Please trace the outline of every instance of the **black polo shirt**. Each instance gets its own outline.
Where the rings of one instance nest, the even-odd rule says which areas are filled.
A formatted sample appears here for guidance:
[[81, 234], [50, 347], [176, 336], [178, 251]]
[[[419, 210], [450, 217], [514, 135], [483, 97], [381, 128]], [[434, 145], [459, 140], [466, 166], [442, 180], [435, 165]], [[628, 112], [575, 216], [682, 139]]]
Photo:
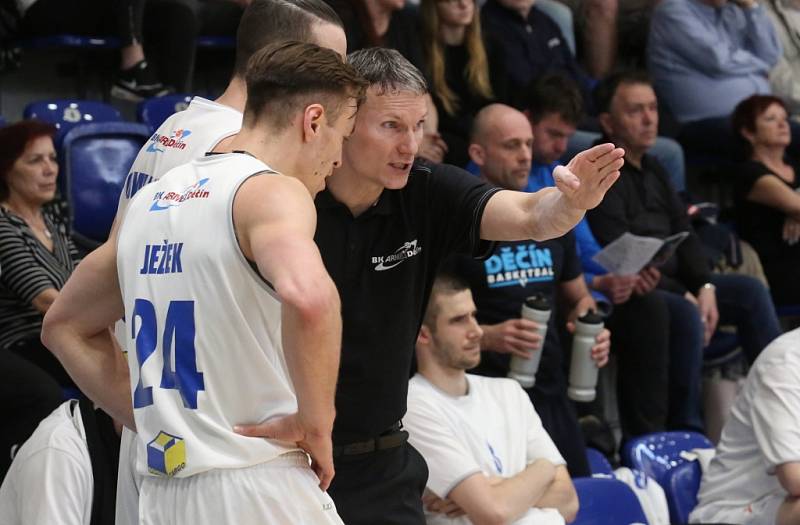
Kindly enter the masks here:
[[336, 396], [337, 415], [334, 427], [334, 442], [340, 444], [364, 440], [378, 435], [405, 415], [408, 381], [416, 339], [434, 278], [441, 261], [454, 252], [480, 256], [489, 253], [493, 244], [480, 241], [480, 225], [485, 205], [497, 189], [456, 167], [417, 162], [412, 168], [407, 185], [401, 190], [384, 190], [376, 204], [357, 217], [353, 217], [348, 208], [337, 201], [327, 190], [320, 193], [316, 200], [318, 216], [316, 239], [326, 267], [336, 284], [342, 300], [343, 336], [341, 363]]

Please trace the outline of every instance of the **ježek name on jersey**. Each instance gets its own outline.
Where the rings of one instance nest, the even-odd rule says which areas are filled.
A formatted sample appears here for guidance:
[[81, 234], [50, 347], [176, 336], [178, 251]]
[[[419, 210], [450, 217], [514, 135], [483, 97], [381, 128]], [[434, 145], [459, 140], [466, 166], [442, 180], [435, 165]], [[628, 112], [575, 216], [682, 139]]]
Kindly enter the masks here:
[[145, 245], [144, 254], [142, 265], [139, 271], [140, 274], [161, 274], [182, 273], [182, 265], [181, 256], [184, 243], [180, 242], [171, 243], [164, 239], [163, 243]]

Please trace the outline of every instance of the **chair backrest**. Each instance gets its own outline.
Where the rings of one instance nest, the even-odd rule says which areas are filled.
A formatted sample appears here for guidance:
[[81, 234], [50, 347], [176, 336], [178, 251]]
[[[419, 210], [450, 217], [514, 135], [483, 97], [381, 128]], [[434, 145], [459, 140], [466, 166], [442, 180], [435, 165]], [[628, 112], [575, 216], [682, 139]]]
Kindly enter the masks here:
[[236, 45], [236, 38], [233, 36], [225, 36], [201, 35], [196, 38], [195, 43], [196, 47], [205, 48], [233, 49]]
[[137, 107], [137, 120], [149, 127], [152, 134], [170, 116], [175, 113], [186, 109], [191, 101], [193, 95], [183, 94], [172, 94], [143, 100]]
[[586, 448], [588, 462], [589, 462], [590, 469], [592, 474], [605, 474], [609, 475], [613, 474], [612, 466], [604, 454], [598, 450], [590, 447]]
[[46, 100], [30, 103], [24, 108], [23, 119], [37, 119], [54, 124], [58, 130], [54, 140], [56, 148], [59, 149], [65, 135], [76, 126], [89, 123], [104, 122], [119, 122], [123, 120], [119, 111], [114, 107], [99, 101], [68, 99], [61, 100]]
[[689, 515], [697, 504], [697, 497], [702, 475], [702, 471], [698, 460], [684, 462], [666, 473], [663, 487], [667, 500], [670, 516], [671, 523], [688, 523]]
[[137, 154], [150, 135], [146, 126], [140, 124], [106, 122], [75, 127], [63, 139], [64, 159], [62, 172], [66, 181], [66, 196], [70, 206], [73, 234], [77, 241], [85, 245], [104, 242], [107, 238], [114, 218], [122, 185]]
[[697, 448], [713, 448], [713, 444], [701, 433], [685, 431], [686, 432], [665, 432], [648, 434], [629, 440], [622, 449], [622, 463], [630, 468], [642, 471], [664, 487], [665, 474], [670, 470], [688, 461], [681, 456], [682, 452]]
[[647, 519], [635, 494], [624, 482], [611, 478], [575, 478], [573, 482], [578, 496], [580, 508], [576, 518], [571, 525], [603, 525], [612, 524], [616, 525], [647, 524]]
[[56, 34], [45, 36], [28, 38], [22, 39], [16, 42], [20, 47], [30, 49], [63, 48], [90, 49], [115, 49], [121, 47], [119, 38], [107, 36], [87, 36], [72, 34]]

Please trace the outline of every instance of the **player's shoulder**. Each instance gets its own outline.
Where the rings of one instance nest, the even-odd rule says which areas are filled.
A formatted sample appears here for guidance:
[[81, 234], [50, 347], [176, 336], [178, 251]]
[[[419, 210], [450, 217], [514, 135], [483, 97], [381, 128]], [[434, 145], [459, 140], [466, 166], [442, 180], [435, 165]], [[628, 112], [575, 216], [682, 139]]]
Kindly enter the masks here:
[[59, 406], [39, 424], [33, 435], [25, 443], [19, 452], [21, 458], [30, 457], [46, 450], [53, 450], [73, 456], [82, 456], [81, 451], [85, 449], [83, 424], [80, 420], [80, 415], [76, 400], [69, 400]]

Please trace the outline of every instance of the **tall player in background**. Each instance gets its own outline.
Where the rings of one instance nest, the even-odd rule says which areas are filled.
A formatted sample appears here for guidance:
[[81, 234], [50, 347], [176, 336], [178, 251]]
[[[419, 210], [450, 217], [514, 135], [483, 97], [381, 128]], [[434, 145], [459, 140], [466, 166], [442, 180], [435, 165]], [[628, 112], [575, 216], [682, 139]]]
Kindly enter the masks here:
[[123, 216], [129, 202], [138, 190], [173, 168], [200, 157], [209, 151], [229, 151], [228, 146], [242, 126], [242, 115], [247, 98], [244, 76], [250, 57], [265, 46], [282, 41], [308, 42], [332, 49], [344, 57], [346, 52], [346, 39], [342, 23], [337, 14], [322, 0], [253, 0], [242, 15], [236, 37], [236, 54], [233, 75], [224, 93], [214, 101], [195, 96], [186, 110], [173, 114], [157, 130], [139, 152], [126, 179], [120, 196], [116, 222]]
[[[313, 241], [316, 219], [312, 199], [341, 160], [342, 140], [352, 132], [357, 103], [364, 95], [367, 83], [333, 51], [310, 44], [286, 41], [255, 53], [246, 75], [248, 97], [242, 129], [230, 145], [233, 153], [211, 155], [176, 168], [141, 191], [131, 202], [117, 234], [83, 261], [44, 320], [43, 339], [83, 390], [101, 407], [138, 432], [138, 472], [143, 475], [139, 505], [143, 523], [341, 523], [331, 499], [316, 487], [327, 488], [333, 476], [331, 434], [341, 331], [338, 295]], [[285, 441], [244, 437], [234, 432], [233, 424], [268, 419], [283, 415]], [[131, 371], [115, 348], [107, 327], [124, 313], [131, 333], [125, 335]], [[315, 477], [301, 448], [311, 454]]]
[[[200, 157], [209, 151], [225, 151], [242, 126], [242, 116], [247, 98], [244, 76], [248, 61], [253, 54], [269, 44], [290, 40], [313, 43], [332, 49], [344, 57], [346, 50], [346, 38], [340, 18], [323, 0], [254, 0], [243, 12], [237, 33], [236, 54], [233, 75], [224, 93], [214, 101], [194, 96], [188, 108], [169, 117], [140, 150], [123, 185], [114, 226], [115, 231], [132, 197], [145, 185], [158, 179], [170, 169]], [[138, 480], [133, 469], [136, 459], [136, 448], [131, 446], [135, 438], [131, 430], [125, 427], [121, 439], [116, 521], [118, 525], [138, 525]], [[124, 322], [116, 323], [117, 340], [122, 342], [126, 331]]]

